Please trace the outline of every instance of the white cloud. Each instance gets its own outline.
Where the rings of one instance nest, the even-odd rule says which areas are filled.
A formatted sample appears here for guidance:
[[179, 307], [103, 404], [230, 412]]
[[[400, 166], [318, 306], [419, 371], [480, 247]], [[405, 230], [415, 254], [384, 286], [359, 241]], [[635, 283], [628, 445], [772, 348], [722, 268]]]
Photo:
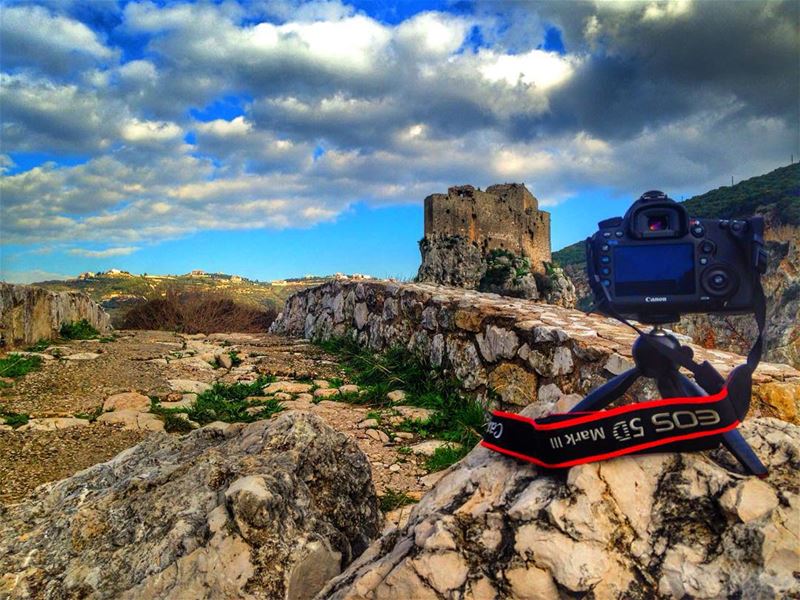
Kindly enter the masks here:
[[16, 66], [31, 66], [40, 68], [51, 73], [62, 73], [71, 69], [85, 59], [107, 61], [115, 58], [117, 52], [105, 46], [92, 29], [77, 20], [54, 14], [40, 6], [3, 6], [0, 21], [0, 50], [5, 68]]
[[160, 142], [177, 139], [183, 134], [181, 128], [174, 123], [161, 121], [141, 121], [137, 119], [133, 119], [122, 125], [121, 130], [121, 135], [124, 140], [132, 142]]
[[102, 250], [91, 250], [80, 248], [73, 248], [67, 251], [69, 254], [94, 258], [102, 258], [118, 256], [126, 256], [138, 251], [141, 247], [131, 246], [126, 246], [124, 247], [114, 247]]
[[[544, 205], [551, 205], [594, 185], [632, 195], [647, 188], [702, 189], [735, 168], [745, 176], [776, 166], [797, 142], [792, 136], [794, 108], [787, 108], [784, 73], [796, 67], [796, 41], [786, 23], [784, 4], [777, 2], [748, 17], [755, 7], [709, 9], [705, 3], [559, 3], [504, 5], [464, 16], [429, 11], [389, 25], [335, 0], [301, 3], [288, 0], [178, 4], [131, 2], [120, 8], [118, 32], [147, 40], [137, 58], [127, 61], [99, 35], [53, 3], [52, 10], [16, 6], [51, 35], [48, 41], [37, 31], [25, 33], [31, 58], [1, 65], [0, 98], [3, 108], [1, 169], [9, 169], [14, 152], [44, 152], [81, 158], [76, 166], [45, 165], [0, 179], [3, 243], [85, 245], [102, 250], [73, 248], [75, 256], [112, 256], [144, 244], [207, 229], [304, 227], [331, 220], [357, 200], [375, 205], [414, 202], [459, 182], [485, 186], [501, 181], [524, 181]], [[556, 23], [563, 31], [567, 53], [543, 51], [544, 23]], [[192, 117], [212, 103], [238, 97], [237, 112], [209, 120]], [[698, 31], [711, 34], [715, 46], [706, 48]], [[726, 46], [728, 38], [751, 40]]]

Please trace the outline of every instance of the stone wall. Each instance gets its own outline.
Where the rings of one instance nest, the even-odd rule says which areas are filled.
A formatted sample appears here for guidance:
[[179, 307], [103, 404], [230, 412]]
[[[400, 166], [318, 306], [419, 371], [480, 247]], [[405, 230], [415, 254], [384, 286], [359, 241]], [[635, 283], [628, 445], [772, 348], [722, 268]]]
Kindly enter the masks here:
[[[288, 299], [283, 311], [272, 326], [273, 332], [313, 339], [334, 336], [349, 336], [376, 351], [399, 344], [421, 353], [432, 366], [448, 369], [458, 377], [466, 391], [486, 397], [495, 392], [500, 402], [513, 410], [535, 402], [562, 410], [571, 407], [577, 399], [612, 376], [632, 366], [630, 348], [636, 337], [635, 332], [610, 319], [560, 307], [465, 290], [427, 284], [405, 284], [381, 281], [357, 282], [335, 281], [299, 292]], [[800, 392], [800, 372], [785, 364], [761, 364], [754, 378], [756, 386], [751, 415], [771, 416], [797, 423]], [[745, 359], [732, 353], [692, 347], [698, 360], [710, 360], [724, 375]], [[654, 386], [643, 380], [629, 392], [639, 400], [658, 396]]]
[[0, 339], [6, 347], [16, 347], [32, 344], [42, 339], [52, 339], [57, 337], [62, 324], [85, 319], [100, 332], [105, 332], [111, 329], [109, 317], [100, 306], [83, 293], [77, 292], [53, 292], [37, 287], [22, 285], [16, 285], [0, 282]]

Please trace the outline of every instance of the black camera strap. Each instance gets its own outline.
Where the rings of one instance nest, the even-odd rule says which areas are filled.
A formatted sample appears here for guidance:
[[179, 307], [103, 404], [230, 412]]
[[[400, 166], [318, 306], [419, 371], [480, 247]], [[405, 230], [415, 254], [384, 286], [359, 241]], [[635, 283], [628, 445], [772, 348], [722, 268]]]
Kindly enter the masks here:
[[682, 451], [714, 448], [720, 442], [712, 437], [734, 429], [740, 422], [727, 391], [724, 387], [721, 392], [711, 396], [667, 399], [627, 405], [607, 410], [578, 413], [556, 414], [538, 419], [532, 419], [513, 413], [494, 411], [481, 443], [484, 447], [548, 468], [561, 468], [608, 459], [628, 454], [664, 451]]
[[685, 368], [693, 374], [697, 383], [711, 395], [665, 399], [628, 405], [606, 410], [550, 415], [544, 418], [532, 419], [513, 413], [493, 411], [481, 444], [495, 451], [549, 468], [563, 468], [629, 454], [670, 451], [692, 451], [716, 448], [722, 440], [721, 434], [736, 428], [748, 412], [752, 388], [752, 375], [760, 361], [763, 350], [766, 319], [766, 301], [760, 281], [755, 277], [754, 314], [759, 333], [747, 357], [746, 363], [734, 369], [726, 381], [708, 361], [699, 364], [692, 359], [691, 349], [684, 346], [675, 349], [651, 340], [649, 336], [613, 310], [607, 293], [603, 312], [623, 322], [638, 332], [643, 340], [668, 360]]

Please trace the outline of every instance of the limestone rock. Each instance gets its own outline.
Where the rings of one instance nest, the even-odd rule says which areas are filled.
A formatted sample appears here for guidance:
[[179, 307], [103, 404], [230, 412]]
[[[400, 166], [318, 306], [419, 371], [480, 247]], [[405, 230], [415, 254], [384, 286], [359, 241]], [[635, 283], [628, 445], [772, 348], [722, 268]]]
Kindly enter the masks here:
[[451, 446], [456, 447], [460, 447], [460, 445], [455, 443], [438, 440], [426, 440], [410, 447], [411, 452], [414, 454], [428, 457], [433, 456], [438, 449]]
[[337, 388], [321, 388], [316, 390], [315, 390], [313, 394], [314, 398], [330, 398], [339, 396], [341, 394]]
[[142, 394], [134, 392], [125, 392], [108, 397], [103, 404], [103, 411], [127, 410], [131, 410], [139, 412], [146, 412], [150, 409], [151, 403], [150, 398]]
[[6, 347], [28, 346], [44, 339], [54, 339], [58, 337], [61, 326], [65, 323], [86, 319], [93, 327], [103, 334], [111, 330], [110, 318], [101, 307], [82, 292], [52, 292], [38, 287], [0, 282], [0, 334]]
[[231, 354], [225, 353], [221, 353], [216, 356], [217, 363], [223, 368], [230, 369], [233, 367], [233, 360], [230, 355]]
[[735, 462], [724, 450], [702, 453], [640, 455], [573, 467], [567, 474], [548, 472], [479, 447], [446, 473], [414, 508], [406, 526], [377, 540], [368, 551], [320, 592], [317, 599], [378, 598], [389, 600], [448, 597], [528, 599], [590, 596], [596, 598], [785, 598], [800, 595], [800, 583], [795, 575], [800, 559], [800, 501], [795, 476], [800, 464], [800, 427], [768, 417], [746, 422], [740, 430], [770, 471], [766, 479], [760, 480], [734, 472]]
[[482, 355], [488, 362], [494, 362], [501, 358], [509, 359], [513, 358], [519, 346], [519, 341], [517, 336], [513, 331], [500, 328], [491, 324], [486, 329], [485, 335], [480, 333], [475, 337]]
[[200, 394], [211, 389], [211, 385], [198, 381], [186, 379], [169, 379], [168, 383], [173, 391]]
[[387, 400], [394, 403], [398, 402], [402, 402], [406, 397], [406, 392], [402, 390], [392, 390], [387, 395]]
[[433, 416], [434, 412], [433, 410], [421, 407], [402, 405], [394, 405], [393, 410], [397, 411], [402, 418], [414, 421], [420, 421], [424, 422], [429, 420]]
[[521, 406], [525, 406], [535, 401], [537, 396], [537, 375], [528, 371], [512, 363], [503, 363], [495, 368], [490, 374], [488, 382], [489, 388], [499, 394], [503, 402]]
[[263, 390], [264, 395], [271, 395], [278, 392], [293, 393], [307, 393], [311, 391], [313, 387], [311, 384], [291, 381], [279, 381], [267, 385]]
[[83, 419], [72, 417], [49, 417], [45, 418], [31, 419], [25, 424], [16, 429], [20, 432], [29, 431], [51, 431], [67, 429], [75, 427], [84, 427], [89, 425], [88, 419]]
[[266, 421], [220, 429], [207, 426], [180, 438], [159, 433], [105, 463], [96, 465], [62, 481], [39, 487], [25, 502], [2, 508], [0, 523], [0, 593], [15, 598], [107, 598], [242, 599], [263, 598], [295, 600], [311, 598], [328, 579], [358, 556], [378, 533], [379, 512], [366, 458], [353, 442], [311, 414], [294, 412]]
[[87, 361], [94, 360], [100, 357], [100, 353], [86, 352], [78, 352], [62, 357], [66, 360], [73, 361]]
[[127, 409], [104, 413], [97, 418], [97, 422], [101, 423], [114, 424], [120, 425], [126, 429], [146, 431], [164, 431], [164, 422], [154, 414], [137, 410]]
[[389, 442], [390, 440], [389, 436], [383, 431], [377, 429], [369, 428], [365, 432], [368, 437], [374, 440], [385, 444]]

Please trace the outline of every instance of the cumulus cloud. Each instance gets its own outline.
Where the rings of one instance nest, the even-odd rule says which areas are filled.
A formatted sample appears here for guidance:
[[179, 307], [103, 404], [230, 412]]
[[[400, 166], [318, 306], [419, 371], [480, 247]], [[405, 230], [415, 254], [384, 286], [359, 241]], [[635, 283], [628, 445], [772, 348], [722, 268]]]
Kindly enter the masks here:
[[47, 8], [40, 6], [23, 6], [4, 6], [0, 20], [0, 52], [4, 68], [25, 67], [37, 67], [53, 75], [63, 75], [78, 67], [97, 62], [111, 61], [118, 52], [107, 47], [93, 30], [85, 24], [66, 16], [51, 13]]
[[[752, 175], [780, 165], [797, 146], [798, 4], [790, 0], [765, 3], [649, 2], [477, 3], [469, 11], [420, 13], [389, 24], [336, 0], [299, 3], [289, 0], [248, 3], [112, 3], [100, 14], [82, 12], [80, 3], [18, 4], [4, 9], [2, 43], [19, 42], [2, 64], [1, 230], [4, 243], [91, 243], [91, 249], [73, 248], [73, 255], [118, 256], [143, 244], [206, 229], [307, 227], [334, 218], [354, 202], [377, 204], [417, 202], [430, 193], [458, 183], [526, 182], [544, 205], [552, 205], [595, 186], [632, 196], [643, 189], [700, 190], [721, 184], [721, 177]], [[76, 166], [48, 163], [8, 176], [18, 152], [43, 152], [82, 157]], [[216, 115], [209, 105], [237, 97], [238, 114]], [[559, 30], [566, 51], [548, 50], [543, 41], [553, 27]], [[141, 45], [132, 54], [110, 44], [113, 39]], [[23, 27], [24, 20], [40, 25], [38, 31]]]

